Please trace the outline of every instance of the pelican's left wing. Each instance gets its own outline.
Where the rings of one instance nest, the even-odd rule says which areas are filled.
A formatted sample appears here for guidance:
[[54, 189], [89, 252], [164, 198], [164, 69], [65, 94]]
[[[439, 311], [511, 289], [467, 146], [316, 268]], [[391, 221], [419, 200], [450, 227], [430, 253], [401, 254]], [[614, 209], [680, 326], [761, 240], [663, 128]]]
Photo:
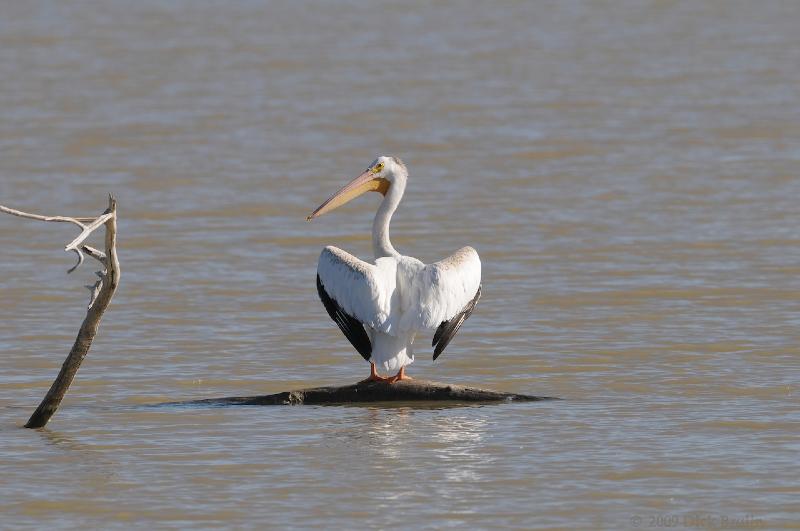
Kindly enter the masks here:
[[471, 247], [464, 247], [446, 259], [422, 267], [416, 274], [412, 282], [412, 291], [411, 306], [405, 311], [403, 326], [416, 329], [437, 329], [432, 342], [435, 347], [433, 359], [437, 358], [472, 312], [480, 297], [481, 273], [481, 263], [477, 252]]
[[380, 258], [373, 264], [367, 263], [336, 247], [328, 246], [322, 252], [319, 259], [318, 270], [319, 286], [344, 314], [373, 329], [390, 334], [394, 332], [392, 306], [395, 299], [396, 281], [396, 261], [391, 258]]

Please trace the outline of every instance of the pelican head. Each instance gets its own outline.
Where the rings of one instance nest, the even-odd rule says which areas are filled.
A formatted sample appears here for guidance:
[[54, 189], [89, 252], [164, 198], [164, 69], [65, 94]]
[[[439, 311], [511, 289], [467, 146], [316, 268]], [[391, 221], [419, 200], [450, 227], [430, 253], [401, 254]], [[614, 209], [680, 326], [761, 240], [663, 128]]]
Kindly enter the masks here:
[[390, 156], [380, 156], [372, 162], [364, 172], [334, 194], [318, 207], [306, 220], [309, 221], [341, 206], [367, 192], [372, 191], [378, 192], [385, 196], [392, 185], [400, 179], [405, 179], [407, 175], [406, 167], [399, 158]]

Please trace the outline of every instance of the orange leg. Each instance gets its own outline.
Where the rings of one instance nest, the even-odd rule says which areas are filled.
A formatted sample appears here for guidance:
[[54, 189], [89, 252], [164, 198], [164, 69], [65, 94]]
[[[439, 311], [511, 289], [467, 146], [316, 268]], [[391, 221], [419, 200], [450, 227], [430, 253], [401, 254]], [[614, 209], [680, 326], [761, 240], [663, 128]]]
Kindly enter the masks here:
[[385, 382], [390, 380], [390, 378], [380, 376], [377, 372], [376, 367], [374, 363], [370, 362], [370, 371], [371, 369], [370, 376], [366, 379], [362, 381], [365, 382], [375, 381], [379, 382]]
[[409, 380], [414, 379], [409, 376], [405, 374], [405, 367], [402, 367], [396, 375], [386, 379], [387, 382], [391, 384], [401, 380]]

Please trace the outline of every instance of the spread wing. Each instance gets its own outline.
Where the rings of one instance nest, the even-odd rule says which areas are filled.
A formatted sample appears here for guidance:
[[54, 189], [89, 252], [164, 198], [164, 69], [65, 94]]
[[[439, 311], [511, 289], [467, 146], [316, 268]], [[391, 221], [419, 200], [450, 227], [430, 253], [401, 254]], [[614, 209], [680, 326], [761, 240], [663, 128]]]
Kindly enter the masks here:
[[[359, 349], [340, 323], [343, 319], [349, 330], [355, 329], [344, 316], [366, 326], [385, 333], [393, 333], [393, 318], [397, 312], [392, 312], [396, 298], [396, 261], [391, 258], [379, 258], [374, 265], [363, 261], [344, 251], [329, 245], [321, 253], [318, 266], [318, 274], [320, 295], [330, 315], [337, 323], [354, 346]], [[333, 316], [329, 307], [334, 309], [339, 318]], [[330, 302], [326, 303], [323, 293]]]
[[477, 252], [471, 247], [464, 247], [446, 259], [424, 266], [416, 272], [412, 281], [411, 296], [408, 300], [409, 304], [404, 313], [403, 327], [410, 329], [437, 329], [434, 339], [435, 352], [434, 359], [438, 357], [475, 307], [480, 296], [481, 272], [481, 264]]
[[372, 352], [372, 346], [368, 335], [362, 324], [342, 310], [335, 300], [330, 297], [324, 288], [319, 275], [317, 275], [317, 288], [319, 296], [327, 312], [343, 333], [348, 340], [366, 361], [370, 360]]
[[436, 360], [452, 339], [465, 321], [471, 314], [475, 307], [481, 295], [481, 287], [479, 286], [474, 298], [469, 302], [465, 306], [460, 313], [447, 321], [443, 321], [437, 329], [433, 339], [432, 344], [435, 348], [432, 360]]

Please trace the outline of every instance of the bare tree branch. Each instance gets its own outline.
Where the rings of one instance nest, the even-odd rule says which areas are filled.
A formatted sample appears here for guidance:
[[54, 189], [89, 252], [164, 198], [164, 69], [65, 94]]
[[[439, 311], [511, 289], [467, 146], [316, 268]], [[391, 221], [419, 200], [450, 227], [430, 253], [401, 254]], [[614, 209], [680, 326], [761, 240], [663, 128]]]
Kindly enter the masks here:
[[82, 230], [81, 234], [71, 242], [65, 246], [65, 251], [74, 251], [77, 255], [77, 263], [67, 271], [68, 274], [73, 272], [84, 262], [83, 249], [85, 247], [91, 248], [87, 246], [78, 247], [92, 232], [107, 222], [114, 213], [106, 213], [96, 218], [82, 217], [54, 216], [47, 216], [29, 213], [10, 208], [0, 205], [0, 212], [8, 213], [15, 216], [42, 221], [51, 222], [65, 222], [72, 223], [80, 227]]
[[76, 249], [72, 250], [76, 252], [78, 261], [77, 262], [74, 266], [67, 271], [68, 275], [74, 271], [83, 263], [84, 259], [83, 253]]
[[82, 245], [81, 250], [85, 253], [99, 261], [103, 266], [107, 266], [106, 254], [99, 250], [87, 245]]
[[76, 250], [79, 245], [95, 230], [102, 225], [112, 217], [114, 216], [113, 212], [109, 212], [99, 217], [84, 228], [80, 235], [65, 247], [65, 251]]
[[[65, 251], [75, 251], [78, 255], [78, 263], [67, 272], [72, 272], [84, 262], [84, 252], [101, 262], [105, 268], [97, 273], [99, 280], [92, 286], [87, 286], [91, 291], [89, 307], [72, 348], [55, 380], [44, 398], [26, 424], [26, 428], [39, 428], [45, 426], [59, 406], [89, 349], [99, 327], [99, 323], [117, 288], [121, 274], [116, 248], [116, 200], [109, 194], [108, 209], [99, 216], [91, 218], [85, 217], [45, 216], [23, 212], [0, 205], [0, 211], [23, 218], [56, 222], [68, 222], [78, 225], [82, 230], [81, 234], [65, 247]], [[86, 245], [81, 245], [86, 238], [101, 226], [105, 226], [105, 253]]]
[[80, 218], [61, 216], [46, 216], [28, 213], [13, 209], [0, 205], [0, 212], [8, 213], [15, 216], [49, 222], [68, 222], [73, 223], [83, 228], [85, 228], [84, 222], [94, 221], [97, 218]]

